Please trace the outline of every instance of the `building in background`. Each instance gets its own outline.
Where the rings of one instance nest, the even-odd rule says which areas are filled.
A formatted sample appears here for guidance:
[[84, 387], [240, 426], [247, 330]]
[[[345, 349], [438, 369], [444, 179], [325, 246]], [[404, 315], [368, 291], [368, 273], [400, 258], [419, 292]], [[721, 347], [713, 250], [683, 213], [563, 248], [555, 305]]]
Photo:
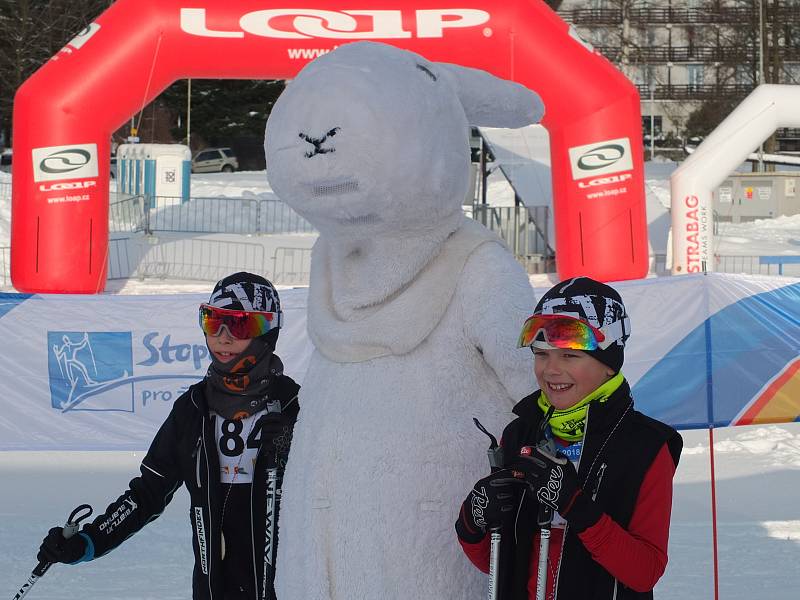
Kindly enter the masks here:
[[[657, 144], [681, 141], [688, 135], [707, 133], [760, 82], [800, 84], [800, 0], [565, 0], [555, 5], [561, 17], [574, 26], [580, 36], [621, 69], [640, 90], [644, 140], [649, 139], [652, 114]], [[775, 150], [800, 152], [800, 130], [783, 129], [777, 132]]]

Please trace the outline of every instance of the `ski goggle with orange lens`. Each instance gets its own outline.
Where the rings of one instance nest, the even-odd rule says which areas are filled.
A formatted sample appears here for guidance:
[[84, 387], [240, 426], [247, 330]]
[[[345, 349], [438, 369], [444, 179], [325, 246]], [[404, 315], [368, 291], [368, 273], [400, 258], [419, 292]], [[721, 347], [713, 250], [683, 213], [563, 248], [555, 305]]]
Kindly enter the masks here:
[[525, 321], [518, 342], [518, 347], [527, 347], [532, 345], [537, 339], [541, 335], [548, 344], [557, 348], [580, 350], [587, 350], [606, 349], [613, 343], [630, 333], [630, 321], [627, 317], [621, 320], [616, 321], [601, 328], [597, 328], [582, 320], [570, 316], [554, 314], [537, 314], [531, 316]]
[[214, 336], [218, 335], [223, 326], [227, 329], [231, 336], [238, 339], [248, 339], [258, 337], [274, 329], [281, 327], [282, 321], [282, 312], [260, 312], [224, 309], [205, 304], [201, 304], [199, 310], [199, 323], [202, 330], [205, 334]]

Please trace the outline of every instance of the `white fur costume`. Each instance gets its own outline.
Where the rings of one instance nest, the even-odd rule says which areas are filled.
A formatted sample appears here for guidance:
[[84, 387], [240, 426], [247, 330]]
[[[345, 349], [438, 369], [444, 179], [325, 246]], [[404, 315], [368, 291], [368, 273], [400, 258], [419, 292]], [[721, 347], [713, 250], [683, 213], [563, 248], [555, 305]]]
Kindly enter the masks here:
[[418, 55], [381, 44], [362, 42], [345, 45], [311, 63], [291, 82], [274, 107], [267, 126], [266, 147], [269, 180], [277, 195], [318, 227], [321, 235], [313, 251], [309, 306], [309, 334], [316, 347], [301, 393], [301, 409], [284, 481], [275, 589], [279, 600], [479, 599], [486, 581], [461, 553], [453, 527], [460, 505], [475, 480], [488, 473], [487, 440], [471, 423], [474, 416], [499, 435], [514, 403], [534, 389], [531, 353], [515, 348], [519, 330], [535, 303], [525, 272], [494, 235], [461, 214], [469, 170], [468, 124], [519, 127], [539, 120], [543, 105], [533, 92], [480, 71], [428, 61]]

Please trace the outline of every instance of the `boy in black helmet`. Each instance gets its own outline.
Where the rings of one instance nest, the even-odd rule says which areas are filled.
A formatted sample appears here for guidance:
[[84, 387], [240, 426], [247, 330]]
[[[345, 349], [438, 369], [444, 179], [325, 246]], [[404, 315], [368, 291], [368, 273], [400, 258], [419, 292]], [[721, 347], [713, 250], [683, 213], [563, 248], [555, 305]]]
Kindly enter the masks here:
[[255, 600], [274, 599], [273, 587], [281, 481], [299, 408], [297, 398], [299, 386], [283, 372], [283, 364], [274, 352], [282, 319], [279, 297], [271, 282], [259, 276], [241, 271], [218, 281], [207, 304], [200, 305], [199, 318], [212, 361], [205, 378], [179, 397], [156, 435], [140, 468], [141, 474], [130, 482], [130, 488], [76, 536], [64, 539], [61, 526], [51, 529], [41, 546], [38, 557], [41, 562], [77, 563], [103, 556], [162, 513], [182, 482], [190, 493], [194, 552], [193, 599]]
[[[625, 345], [632, 328], [621, 297], [613, 288], [585, 276], [559, 282], [543, 296], [522, 329], [518, 345], [532, 349], [539, 390], [519, 402], [512, 410], [518, 417], [504, 429], [502, 441], [504, 467], [477, 482], [462, 506], [455, 528], [463, 550], [478, 568], [488, 571], [489, 529], [501, 526], [500, 585], [505, 600], [537, 599], [537, 588], [546, 600], [603, 600], [652, 599], [652, 590], [666, 568], [673, 479], [682, 447], [681, 437], [673, 428], [635, 411], [630, 389], [621, 371]], [[539, 553], [547, 544], [547, 562], [540, 562]]]

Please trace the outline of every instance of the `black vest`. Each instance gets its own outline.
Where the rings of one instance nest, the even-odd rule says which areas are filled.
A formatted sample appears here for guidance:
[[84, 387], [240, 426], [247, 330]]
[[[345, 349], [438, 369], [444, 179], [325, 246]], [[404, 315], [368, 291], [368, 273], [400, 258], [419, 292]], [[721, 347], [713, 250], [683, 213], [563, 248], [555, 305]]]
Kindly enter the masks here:
[[[647, 472], [661, 448], [666, 442], [677, 466], [682, 447], [682, 439], [674, 429], [634, 410], [629, 385], [625, 382], [603, 403], [594, 402], [590, 405], [578, 472], [579, 480], [585, 492], [591, 496], [596, 493], [595, 503], [623, 528], [627, 528], [634, 511], [640, 487]], [[652, 599], [652, 592], [638, 593], [624, 586], [594, 560], [576, 535], [567, 526], [558, 580], [557, 600], [605, 600], [614, 598], [615, 583], [617, 587], [616, 600]], [[504, 535], [501, 550], [501, 579], [504, 583], [504, 597], [516, 600], [528, 600], [528, 580], [537, 574], [530, 569], [533, 540], [538, 527], [536, 523], [538, 503], [527, 493], [523, 499], [514, 536]], [[537, 404], [539, 390], [519, 402], [512, 411], [519, 416], [505, 428], [503, 435], [504, 456], [507, 463], [517, 455], [522, 446], [535, 444], [538, 430], [543, 415]]]

